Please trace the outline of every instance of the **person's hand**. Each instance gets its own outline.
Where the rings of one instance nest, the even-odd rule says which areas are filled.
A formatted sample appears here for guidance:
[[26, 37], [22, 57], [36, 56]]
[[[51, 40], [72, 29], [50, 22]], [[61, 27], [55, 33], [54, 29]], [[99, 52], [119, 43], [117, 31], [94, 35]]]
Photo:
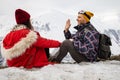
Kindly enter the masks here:
[[68, 39], [72, 42], [73, 42], [73, 39]]
[[69, 18], [66, 22], [65, 29], [66, 33], [68, 31], [71, 25], [70, 20]]

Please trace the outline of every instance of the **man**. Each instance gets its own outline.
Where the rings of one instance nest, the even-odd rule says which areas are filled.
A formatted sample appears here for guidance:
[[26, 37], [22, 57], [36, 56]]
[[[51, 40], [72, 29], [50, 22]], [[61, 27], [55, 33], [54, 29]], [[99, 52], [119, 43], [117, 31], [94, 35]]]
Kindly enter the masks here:
[[92, 12], [80, 10], [82, 11], [78, 12], [78, 14], [77, 21], [78, 25], [74, 27], [77, 31], [75, 34], [71, 34], [69, 30], [70, 26], [71, 26], [69, 18], [66, 22], [65, 29], [64, 28], [64, 33], [66, 40], [64, 41], [63, 42], [60, 47], [60, 49], [51, 60], [57, 62], [61, 62], [62, 60], [67, 54], [69, 52], [72, 58], [78, 63], [80, 63], [82, 61], [87, 61], [91, 62], [96, 61], [98, 49], [99, 43], [99, 34], [98, 32], [93, 26], [90, 22], [91, 17], [95, 16], [94, 15]]

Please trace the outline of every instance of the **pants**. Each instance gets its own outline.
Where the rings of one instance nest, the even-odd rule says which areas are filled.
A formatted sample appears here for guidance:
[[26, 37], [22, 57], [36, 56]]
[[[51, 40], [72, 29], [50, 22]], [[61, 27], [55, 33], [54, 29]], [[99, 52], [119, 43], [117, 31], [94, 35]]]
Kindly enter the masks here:
[[67, 54], [69, 52], [72, 58], [78, 63], [80, 63], [82, 61], [88, 61], [88, 59], [82, 54], [79, 53], [79, 51], [78, 53], [74, 47], [73, 42], [70, 41], [70, 40], [67, 40], [63, 41], [63, 42], [60, 47], [59, 51], [54, 55], [54, 58], [56, 62], [61, 62], [62, 60]]
[[45, 50], [47, 58], [49, 58], [50, 57], [49, 48], [45, 48]]

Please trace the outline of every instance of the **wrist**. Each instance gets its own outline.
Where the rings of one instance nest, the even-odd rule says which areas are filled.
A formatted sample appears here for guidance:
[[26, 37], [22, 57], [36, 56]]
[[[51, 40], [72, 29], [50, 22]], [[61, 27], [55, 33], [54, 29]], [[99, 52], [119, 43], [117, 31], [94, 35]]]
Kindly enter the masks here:
[[68, 29], [63, 30], [66, 32], [68, 32]]

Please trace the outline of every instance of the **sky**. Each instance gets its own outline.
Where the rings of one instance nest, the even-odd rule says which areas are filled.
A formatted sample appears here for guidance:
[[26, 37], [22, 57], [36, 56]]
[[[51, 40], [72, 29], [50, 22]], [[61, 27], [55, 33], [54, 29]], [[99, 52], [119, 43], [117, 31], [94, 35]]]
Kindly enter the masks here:
[[5, 15], [6, 16], [9, 18], [7, 19], [12, 18], [14, 17], [14, 13], [17, 8], [21, 8], [28, 11], [33, 16], [31, 17], [35, 17], [50, 11], [53, 10], [53, 11], [56, 10], [63, 12], [63, 13], [75, 15], [80, 10], [87, 10], [92, 11], [92, 12], [97, 14], [98, 16], [98, 14], [109, 13], [109, 14], [114, 13], [119, 13], [120, 11], [120, 4], [119, 6], [120, 0], [0, 0], [0, 18], [3, 19]]

